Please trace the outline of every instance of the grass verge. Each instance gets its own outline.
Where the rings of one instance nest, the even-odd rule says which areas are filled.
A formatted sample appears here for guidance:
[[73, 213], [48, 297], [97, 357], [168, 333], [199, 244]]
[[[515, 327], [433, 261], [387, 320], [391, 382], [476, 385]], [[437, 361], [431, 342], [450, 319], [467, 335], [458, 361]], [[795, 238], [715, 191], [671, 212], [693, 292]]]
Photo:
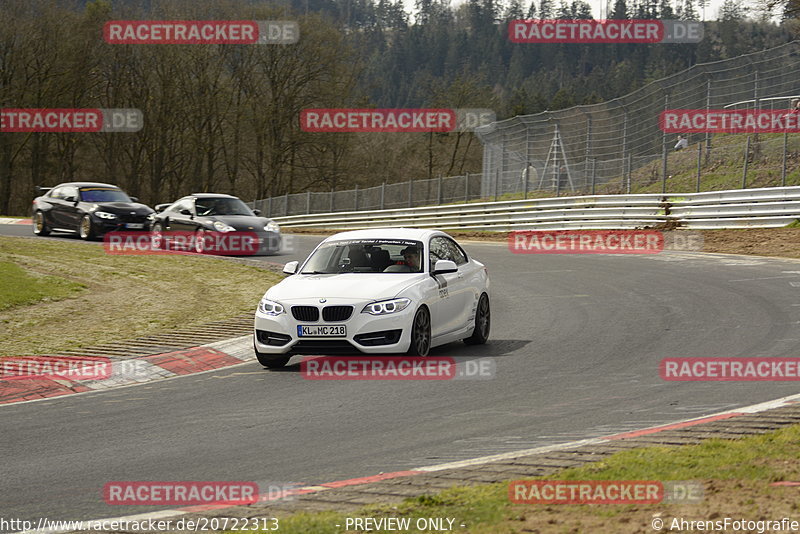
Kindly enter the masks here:
[[12, 262], [0, 261], [0, 311], [19, 306], [29, 305], [41, 301], [55, 302], [74, 295], [86, 288], [84, 284], [68, 280], [61, 277], [44, 275], [29, 271]]
[[[617, 453], [600, 462], [565, 470], [544, 478], [550, 480], [651, 480], [662, 481], [689, 480], [701, 482], [704, 487], [704, 500], [698, 504], [601, 505], [521, 505], [510, 503], [508, 496], [508, 483], [452, 488], [437, 494], [408, 499], [398, 506], [369, 506], [355, 513], [299, 513], [280, 519], [280, 531], [285, 534], [304, 533], [332, 534], [341, 533], [347, 517], [410, 517], [412, 527], [418, 518], [454, 518], [453, 531], [468, 533], [496, 533], [665, 532], [676, 518], [696, 520], [722, 520], [726, 517], [750, 520], [779, 520], [784, 517], [800, 519], [800, 487], [769, 485], [774, 482], [800, 480], [800, 424], [770, 433], [736, 440], [709, 440], [694, 446], [644, 448]], [[653, 522], [658, 517], [667, 526], [662, 530], [653, 528]], [[413, 528], [405, 532], [438, 532]], [[389, 530], [373, 530], [369, 532], [393, 532]]]
[[[260, 268], [215, 258], [189, 255], [137, 256], [107, 255], [101, 246], [78, 246], [74, 243], [3, 236], [0, 240], [0, 304], [0, 330], [0, 355], [40, 354], [139, 337], [171, 329], [206, 323], [253, 311], [266, 289], [281, 279], [280, 275]], [[2, 274], [11, 272], [11, 279]]]

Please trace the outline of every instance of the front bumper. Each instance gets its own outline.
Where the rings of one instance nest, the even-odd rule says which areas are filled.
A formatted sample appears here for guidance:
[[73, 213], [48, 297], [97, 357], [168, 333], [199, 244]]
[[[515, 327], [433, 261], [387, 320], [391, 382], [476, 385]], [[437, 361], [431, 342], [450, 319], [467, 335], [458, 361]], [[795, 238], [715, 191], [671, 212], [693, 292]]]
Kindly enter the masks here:
[[[257, 352], [268, 354], [392, 354], [406, 352], [410, 346], [411, 326], [415, 310], [413, 304], [400, 312], [382, 316], [374, 316], [360, 311], [372, 301], [360, 301], [355, 303], [350, 299], [330, 299], [322, 305], [317, 299], [296, 299], [291, 303], [280, 302], [286, 307], [285, 312], [277, 316], [264, 315], [260, 310], [256, 311], [254, 330], [254, 345]], [[346, 326], [346, 335], [333, 337], [310, 337], [298, 335], [298, 326], [314, 326], [314, 325], [337, 326]], [[327, 306], [353, 306], [353, 313], [347, 321], [325, 321], [322, 316], [322, 309]], [[321, 311], [318, 321], [305, 321], [296, 319], [292, 313], [291, 306], [315, 306]]]

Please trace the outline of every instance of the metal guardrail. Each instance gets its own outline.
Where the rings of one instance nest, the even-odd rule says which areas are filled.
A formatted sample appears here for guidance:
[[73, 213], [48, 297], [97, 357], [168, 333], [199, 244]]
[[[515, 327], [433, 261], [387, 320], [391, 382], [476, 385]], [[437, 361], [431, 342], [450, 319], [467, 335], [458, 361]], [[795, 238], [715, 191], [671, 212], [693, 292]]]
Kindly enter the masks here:
[[298, 228], [355, 229], [394, 227], [398, 226], [458, 230], [508, 231], [519, 229], [603, 229], [651, 227], [661, 224], [670, 224], [693, 229], [755, 227], [767, 228], [784, 226], [800, 219], [800, 186], [758, 189], [721, 191], [672, 195], [652, 194], [584, 196], [474, 203], [387, 210], [361, 211], [279, 217], [274, 220], [283, 226]]

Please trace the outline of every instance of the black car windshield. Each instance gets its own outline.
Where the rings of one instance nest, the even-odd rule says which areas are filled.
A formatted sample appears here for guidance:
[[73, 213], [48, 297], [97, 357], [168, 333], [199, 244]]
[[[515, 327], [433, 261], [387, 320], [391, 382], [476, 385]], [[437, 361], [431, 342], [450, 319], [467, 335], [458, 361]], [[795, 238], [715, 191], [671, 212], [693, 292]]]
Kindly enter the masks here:
[[255, 216], [246, 204], [237, 198], [197, 198], [195, 201], [195, 207], [198, 216], [238, 215], [249, 216]]
[[423, 271], [422, 255], [423, 245], [420, 241], [397, 239], [356, 239], [335, 241], [323, 244], [313, 253], [304, 266], [301, 274], [375, 273], [418, 273]]
[[132, 202], [129, 196], [121, 190], [112, 188], [85, 187], [80, 189], [81, 200], [85, 202]]

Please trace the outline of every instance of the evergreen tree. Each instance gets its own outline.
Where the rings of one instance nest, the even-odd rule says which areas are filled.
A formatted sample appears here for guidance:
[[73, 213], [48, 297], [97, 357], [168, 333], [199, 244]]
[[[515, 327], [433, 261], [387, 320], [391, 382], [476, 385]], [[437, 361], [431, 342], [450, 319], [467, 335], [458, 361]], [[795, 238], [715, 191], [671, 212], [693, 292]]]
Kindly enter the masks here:
[[629, 18], [628, 13], [628, 8], [625, 0], [615, 0], [613, 11], [610, 15], [610, 19], [621, 20]]

